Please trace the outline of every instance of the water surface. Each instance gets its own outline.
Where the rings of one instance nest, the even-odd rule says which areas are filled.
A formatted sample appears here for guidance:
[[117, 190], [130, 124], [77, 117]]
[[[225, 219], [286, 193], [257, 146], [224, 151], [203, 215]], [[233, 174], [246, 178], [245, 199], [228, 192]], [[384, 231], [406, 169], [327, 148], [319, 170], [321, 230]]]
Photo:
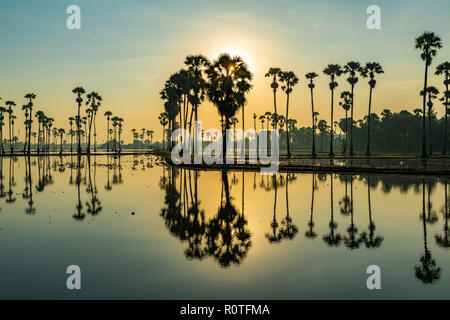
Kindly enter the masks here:
[[[282, 173], [275, 176], [263, 176], [258, 172], [224, 171], [190, 171], [163, 166], [157, 158], [149, 156], [95, 157], [34, 157], [0, 158], [1, 179], [0, 190], [0, 298], [131, 299], [387, 299], [395, 298], [450, 299], [450, 261], [448, 221], [447, 180], [441, 178], [383, 175], [293, 174]], [[82, 291], [69, 291], [66, 287], [66, 268], [70, 265], [79, 265], [82, 273]], [[380, 265], [382, 275], [381, 290], [369, 291], [366, 286], [368, 265]]]

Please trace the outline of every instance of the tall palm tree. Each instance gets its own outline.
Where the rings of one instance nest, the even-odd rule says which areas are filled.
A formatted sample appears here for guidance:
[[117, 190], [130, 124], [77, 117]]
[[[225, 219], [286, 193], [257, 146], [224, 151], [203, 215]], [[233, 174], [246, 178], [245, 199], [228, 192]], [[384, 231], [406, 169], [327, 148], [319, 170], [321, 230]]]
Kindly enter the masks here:
[[[0, 147], [2, 156], [5, 152], [4, 151], [3, 139], [3, 135], [4, 117], [5, 112], [6, 114], [6, 109], [2, 106], [0, 106]], [[1, 97], [0, 99], [1, 101]]]
[[357, 78], [357, 73], [361, 73], [363, 70], [360, 65], [360, 63], [353, 61], [349, 61], [344, 67], [344, 73], [349, 75], [348, 79], [347, 77], [347, 82], [350, 84], [351, 88], [351, 102], [350, 119], [351, 117], [350, 124], [350, 155], [352, 156], [354, 155], [353, 144], [354, 146], [353, 139], [353, 122], [354, 100], [354, 88], [357, 83], [359, 80], [358, 76]]
[[107, 120], [107, 150], [109, 153], [110, 149], [110, 121], [112, 114], [110, 111], [106, 111], [104, 114]]
[[61, 129], [58, 129], [58, 133], [60, 137], [60, 153], [62, 156], [63, 148], [63, 137], [65, 133], [65, 130], [63, 128], [59, 128]]
[[265, 75], [265, 77], [269, 77], [272, 78], [271, 88], [272, 88], [274, 96], [274, 113], [277, 113], [276, 94], [277, 90], [279, 86], [278, 81], [280, 80], [281, 74], [281, 69], [277, 67], [271, 67]]
[[370, 155], [370, 146], [371, 124], [371, 115], [372, 95], [373, 89], [374, 89], [376, 85], [375, 74], [380, 74], [384, 73], [384, 71], [379, 63], [375, 62], [367, 62], [364, 68], [362, 68], [361, 74], [364, 78], [369, 77], [370, 79], [368, 83], [370, 87], [369, 101], [368, 114], [368, 125], [367, 142], [367, 146], [366, 155]]
[[428, 110], [429, 138], [429, 155], [432, 155], [432, 116], [433, 100], [437, 98], [438, 93], [439, 95], [439, 91], [436, 87], [432, 86], [428, 86], [426, 92], [422, 91], [419, 93], [422, 95], [428, 96], [428, 100], [427, 104]]
[[347, 145], [348, 137], [348, 111], [350, 110], [351, 104], [352, 94], [348, 91], [343, 91], [341, 94], [341, 100], [339, 104], [345, 111], [345, 140], [344, 145], [343, 152], [345, 155]]
[[448, 122], [447, 120], [449, 111], [449, 107], [450, 103], [449, 104], [450, 94], [449, 88], [450, 82], [450, 62], [444, 62], [437, 66], [435, 74], [438, 75], [444, 75], [445, 77], [444, 83], [445, 87], [446, 88], [443, 96], [441, 100], [442, 101], [445, 108], [445, 120], [444, 141], [443, 154], [445, 155], [446, 154], [448, 138]]
[[[205, 98], [206, 86], [206, 82], [204, 78], [204, 73], [208, 67], [209, 68], [211, 64], [207, 58], [202, 55], [190, 55], [186, 57], [184, 63], [188, 66], [188, 70], [191, 74], [191, 87], [193, 94], [188, 96], [193, 109], [191, 113], [191, 120], [192, 118], [192, 114], [195, 114], [194, 121], [198, 122], [198, 109], [199, 105], [203, 102]], [[197, 140], [197, 132], [194, 132], [195, 137], [194, 140], [194, 144]]]
[[[425, 60], [425, 69], [424, 84], [423, 91], [426, 92], [428, 85], [428, 67], [431, 65], [433, 57], [435, 57], [438, 51], [442, 46], [441, 38], [432, 32], [425, 32], [415, 39], [415, 48], [421, 50], [421, 57], [424, 62]], [[426, 107], [426, 95], [423, 95], [423, 110], [422, 133], [422, 152], [421, 156], [425, 158], [427, 157], [426, 146], [426, 131], [425, 127]]]
[[256, 133], [256, 129], [257, 131], [256, 124], [257, 116], [254, 112], [253, 114], [253, 119], [254, 125], [255, 135]]
[[77, 130], [77, 140], [78, 146], [77, 150], [78, 154], [81, 154], [81, 134], [80, 136], [81, 130], [81, 117], [80, 113], [81, 105], [83, 101], [82, 95], [86, 93], [83, 87], [77, 87], [72, 90], [72, 92], [77, 96], [76, 101], [78, 105], [78, 111], [76, 120]]
[[311, 98], [312, 116], [312, 156], [316, 158], [315, 138], [315, 124], [314, 115], [315, 113], [314, 108], [313, 89], [315, 88], [314, 79], [319, 75], [314, 72], [310, 72], [305, 75], [305, 76], [309, 81], [308, 88], [309, 86]]
[[166, 112], [164, 112], [159, 115], [160, 124], [161, 124], [163, 128], [163, 132], [162, 137], [163, 135], [163, 150], [165, 150], [165, 142], [166, 130], [165, 128], [168, 123], [168, 117]]
[[90, 106], [90, 107], [86, 112], [90, 115], [89, 122], [88, 140], [87, 151], [88, 155], [90, 152], [91, 140], [92, 124], [93, 124], [96, 113], [101, 104], [102, 98], [98, 93], [94, 91], [88, 94], [87, 93], [87, 97], [86, 106]]
[[207, 94], [209, 99], [216, 107], [220, 116], [224, 117], [225, 121], [223, 131], [223, 141], [222, 146], [223, 160], [225, 164], [227, 150], [226, 131], [230, 126], [230, 119], [234, 117], [239, 108], [245, 104], [247, 91], [242, 90], [243, 87], [249, 87], [252, 75], [246, 65], [242, 58], [238, 56], [232, 57], [228, 54], [221, 54], [211, 65], [206, 72], [208, 80], [207, 87]]
[[73, 134], [72, 136], [73, 128], [73, 123], [75, 120], [75, 118], [74, 117], [70, 117], [68, 118], [70, 126], [70, 130], [69, 132], [71, 141], [70, 144], [71, 144], [70, 149], [71, 154], [73, 150]]
[[[340, 65], [336, 64], [329, 64], [323, 71], [323, 73], [329, 76], [330, 80], [329, 87], [331, 91], [331, 124], [333, 123], [334, 103], [334, 90], [338, 85], [339, 84], [335, 81], [337, 76], [338, 78], [342, 73], [343, 72]], [[332, 157], [334, 156], [334, 152], [333, 141], [334, 140], [333, 129], [331, 125], [330, 130], [330, 149], [329, 156]]]
[[25, 98], [29, 100], [28, 107], [29, 112], [29, 116], [28, 139], [28, 154], [30, 154], [31, 150], [31, 140], [32, 122], [32, 117], [33, 101], [36, 97], [37, 96], [33, 93], [29, 93], [25, 95]]
[[22, 110], [25, 111], [25, 119], [24, 123], [25, 127], [25, 134], [24, 145], [23, 152], [25, 153], [27, 149], [28, 133], [28, 112], [29, 108], [28, 104], [22, 106]]
[[12, 107], [16, 106], [15, 102], [13, 101], [6, 101], [5, 104], [8, 108], [7, 111], [9, 115], [9, 137], [10, 151], [12, 155], [14, 153], [12, 145], [12, 137], [13, 115], [13, 111]]
[[[290, 94], [292, 93], [294, 85], [298, 84], [299, 80], [295, 73], [291, 71], [287, 71], [289, 72], [281, 72], [280, 76], [280, 80], [282, 83], [282, 89], [286, 94], [287, 99], [286, 106], [286, 114], [285, 118], [289, 120], [288, 112], [289, 114], [289, 102]], [[291, 155], [289, 139], [287, 139], [287, 155], [290, 159]], [[287, 135], [289, 135], [289, 131], [287, 127]]]

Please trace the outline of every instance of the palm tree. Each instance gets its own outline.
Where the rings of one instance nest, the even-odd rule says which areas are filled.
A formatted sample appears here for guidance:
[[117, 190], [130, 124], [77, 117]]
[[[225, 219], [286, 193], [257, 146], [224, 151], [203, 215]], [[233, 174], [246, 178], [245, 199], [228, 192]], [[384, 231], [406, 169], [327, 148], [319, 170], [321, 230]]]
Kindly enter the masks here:
[[[6, 109], [2, 106], [0, 106], [0, 144], [1, 152], [2, 156], [5, 152], [4, 153], [3, 137], [4, 115], [4, 114], [6, 111]], [[0, 99], [1, 101], [1, 97]]]
[[104, 115], [107, 119], [107, 150], [109, 153], [110, 149], [110, 129], [109, 125], [112, 114], [110, 111], [106, 111], [104, 114]]
[[81, 118], [80, 113], [81, 103], [83, 102], [82, 95], [86, 93], [85, 92], [84, 88], [80, 87], [77, 87], [71, 91], [77, 96], [76, 101], [78, 105], [78, 111], [76, 120], [77, 130], [77, 140], [78, 146], [77, 150], [78, 154], [81, 154], [81, 134], [80, 136], [81, 128]]
[[450, 102], [449, 104], [450, 94], [449, 88], [450, 82], [450, 62], [444, 62], [437, 66], [435, 74], [438, 75], [444, 75], [445, 77], [444, 83], [445, 87], [446, 88], [443, 96], [441, 100], [442, 101], [445, 108], [445, 120], [444, 141], [443, 154], [446, 155], [448, 136], [448, 122], [447, 124], [448, 113]]
[[362, 70], [361, 74], [365, 79], [368, 75], [370, 78], [369, 82], [370, 90], [369, 98], [368, 117], [368, 125], [367, 144], [367, 148], [366, 155], [370, 155], [370, 145], [371, 123], [371, 112], [372, 96], [372, 92], [376, 85], [375, 74], [380, 74], [384, 73], [384, 71], [379, 63], [375, 62], [370, 63], [368, 62]]
[[271, 77], [272, 79], [271, 87], [273, 91], [274, 97], [274, 113], [277, 113], [276, 98], [276, 93], [279, 86], [278, 81], [280, 80], [281, 74], [282, 72], [280, 68], [275, 67], [271, 67], [265, 75], [265, 77]]
[[[208, 59], [202, 55], [190, 55], [186, 57], [184, 63], [188, 66], [188, 70], [191, 75], [190, 79], [191, 83], [191, 87], [193, 94], [188, 96], [193, 109], [191, 113], [191, 120], [193, 113], [195, 116], [194, 121], [198, 122], [198, 106], [203, 102], [205, 98], [206, 86], [206, 82], [204, 78], [204, 73], [206, 69], [210, 67], [210, 63]], [[194, 140], [194, 149], [195, 147], [195, 143], [197, 140], [197, 132], [194, 132], [195, 137]]]
[[211, 65], [206, 72], [208, 78], [207, 89], [207, 94], [209, 99], [216, 107], [220, 116], [225, 118], [223, 133], [223, 141], [222, 145], [223, 161], [225, 162], [227, 150], [226, 131], [230, 126], [230, 119], [234, 117], [239, 108], [245, 104], [246, 99], [246, 95], [250, 89], [244, 90], [250, 87], [250, 83], [252, 76], [245, 63], [242, 58], [238, 56], [232, 57], [228, 54], [221, 54]]
[[10, 151], [12, 155], [14, 153], [12, 145], [12, 136], [13, 116], [13, 111], [12, 107], [16, 106], [15, 102], [13, 101], [6, 101], [5, 103], [8, 107], [7, 111], [9, 115], [9, 137]]
[[[38, 120], [38, 124], [37, 143], [37, 153], [40, 153], [40, 148], [41, 134], [41, 130], [43, 134], [44, 132], [44, 128], [45, 116], [43, 112], [41, 111], [37, 111], [35, 115], [35, 116]], [[44, 136], [43, 137], [44, 139]]]
[[69, 117], [70, 130], [69, 132], [71, 141], [70, 144], [71, 144], [70, 149], [71, 154], [73, 150], [73, 134], [72, 136], [73, 128], [73, 121], [75, 120], [74, 117]]
[[[289, 102], [290, 94], [292, 93], [294, 85], [298, 84], [299, 80], [295, 73], [291, 71], [287, 71], [289, 72], [281, 72], [279, 76], [280, 80], [283, 84], [282, 86], [282, 90], [286, 93], [287, 100], [286, 105], [286, 119], [289, 119], [288, 113], [289, 111]], [[290, 159], [291, 156], [289, 139], [287, 139], [287, 155]], [[287, 127], [287, 135], [289, 135], [289, 131]]]
[[[334, 98], [334, 90], [338, 85], [339, 84], [335, 81], [336, 77], [339, 77], [342, 73], [343, 72], [340, 65], [336, 64], [329, 64], [322, 72], [330, 77], [330, 81], [329, 85], [331, 92], [331, 125], [333, 122], [333, 118]], [[329, 156], [332, 157], [334, 156], [333, 139], [334, 139], [332, 126], [330, 132], [330, 151]]]
[[320, 120], [317, 126], [320, 133], [321, 147], [321, 152], [323, 152], [323, 137], [327, 132], [330, 127], [325, 120]]
[[118, 118], [118, 138], [119, 148], [119, 152], [120, 154], [122, 150], [121, 147], [121, 136], [123, 123], [124, 119], [122, 118]]
[[162, 125], [163, 129], [163, 150], [165, 150], [165, 142], [166, 130], [165, 128], [168, 123], [168, 117], [166, 112], [164, 112], [159, 115], [160, 124]]
[[424, 95], [427, 96], [428, 94], [428, 100], [427, 104], [428, 110], [429, 138], [429, 155], [432, 155], [432, 112], [433, 104], [432, 100], [436, 99], [438, 94], [439, 94], [439, 90], [436, 87], [432, 86], [428, 86], [426, 92], [422, 91], [421, 90], [420, 95]]
[[[425, 71], [424, 84], [423, 91], [426, 92], [428, 85], [428, 67], [431, 65], [433, 57], [435, 57], [437, 53], [438, 49], [442, 48], [441, 38], [432, 32], [425, 32], [415, 39], [415, 48], [421, 50], [421, 57], [425, 62]], [[426, 106], [426, 95], [423, 95], [423, 110], [422, 133], [422, 157], [427, 158], [426, 147], [426, 135], [425, 128]]]
[[253, 119], [254, 125], [255, 135], [256, 133], [256, 129], [257, 131], [256, 124], [257, 116], [254, 112], [253, 114]]
[[91, 140], [92, 124], [93, 124], [96, 113], [101, 104], [102, 98], [98, 93], [94, 91], [88, 94], [87, 93], [87, 97], [86, 106], [90, 105], [90, 108], [86, 111], [90, 117], [89, 122], [88, 140], [87, 151], [88, 155], [90, 152]]
[[315, 124], [314, 115], [315, 113], [314, 108], [313, 89], [315, 88], [315, 84], [313, 83], [314, 79], [319, 75], [314, 72], [310, 72], [305, 75], [305, 76], [309, 81], [308, 87], [309, 87], [311, 95], [312, 119], [312, 156], [316, 158], [315, 139]]
[[347, 81], [351, 86], [351, 102], [350, 119], [351, 117], [350, 124], [350, 156], [354, 156], [353, 145], [353, 121], [354, 99], [354, 88], [357, 83], [359, 79], [357, 76], [357, 73], [361, 73], [363, 69], [361, 68], [360, 63], [352, 61], [349, 61], [344, 67], [344, 73], [349, 74], [349, 78], [348, 76]]
[[24, 145], [23, 152], [25, 153], [27, 149], [28, 131], [28, 112], [29, 108], [28, 104], [22, 106], [22, 110], [25, 111], [25, 119], [24, 123], [25, 127], [25, 134]]
[[58, 133], [60, 137], [60, 153], [62, 156], [63, 149], [62, 144], [63, 146], [63, 137], [65, 133], [65, 130], [63, 128], [59, 128], [61, 129], [58, 129]]
[[339, 104], [345, 111], [345, 141], [343, 151], [344, 155], [345, 154], [347, 145], [348, 137], [348, 110], [350, 110], [351, 104], [352, 94], [348, 91], [343, 91], [341, 94], [341, 100]]
[[30, 154], [31, 150], [31, 139], [32, 121], [32, 117], [33, 101], [36, 97], [37, 96], [33, 93], [29, 93], [25, 95], [25, 98], [29, 100], [28, 106], [29, 112], [29, 116], [28, 139], [28, 154]]

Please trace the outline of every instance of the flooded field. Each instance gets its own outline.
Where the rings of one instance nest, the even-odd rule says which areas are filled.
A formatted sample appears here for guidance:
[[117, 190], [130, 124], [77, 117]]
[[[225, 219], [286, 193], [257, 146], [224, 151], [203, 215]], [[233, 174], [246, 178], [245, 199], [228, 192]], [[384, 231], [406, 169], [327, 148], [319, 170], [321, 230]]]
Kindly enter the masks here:
[[[168, 167], [153, 156], [122, 156], [60, 157], [0, 157], [0, 250], [2, 258], [0, 265], [0, 298], [67, 299], [340, 299], [449, 299], [450, 274], [448, 181], [442, 178], [396, 175], [302, 174], [282, 173], [275, 176], [264, 176], [257, 172], [227, 171], [195, 171]], [[77, 264], [81, 269], [82, 290], [69, 291], [66, 286], [66, 267]], [[369, 291], [366, 286], [367, 268], [370, 264], [381, 267], [381, 290]]]

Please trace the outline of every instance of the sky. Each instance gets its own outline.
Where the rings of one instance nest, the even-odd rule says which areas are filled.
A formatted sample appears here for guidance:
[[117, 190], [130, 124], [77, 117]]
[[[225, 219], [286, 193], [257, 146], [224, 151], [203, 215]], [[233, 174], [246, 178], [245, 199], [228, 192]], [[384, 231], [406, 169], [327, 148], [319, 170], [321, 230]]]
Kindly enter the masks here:
[[[190, 54], [201, 54], [213, 59], [223, 52], [241, 55], [254, 75], [253, 86], [245, 108], [247, 128], [253, 124], [252, 115], [273, 111], [273, 98], [269, 79], [263, 76], [271, 66], [296, 73], [300, 80], [291, 97], [289, 114], [300, 126], [311, 125], [309, 90], [304, 75], [312, 70], [318, 73], [315, 92], [316, 107], [320, 119], [330, 120], [330, 95], [328, 80], [322, 71], [330, 63], [345, 64], [349, 61], [358, 61], [363, 64], [370, 61], [380, 62], [386, 72], [378, 77], [373, 100], [373, 112], [380, 113], [387, 108], [393, 111], [412, 110], [421, 106], [419, 92], [423, 87], [424, 64], [418, 51], [414, 49], [414, 39], [424, 31], [433, 31], [441, 37], [444, 45], [433, 62], [430, 73], [430, 83], [443, 90], [442, 80], [433, 74], [437, 64], [450, 60], [450, 2], [446, 0], [419, 1], [415, 0], [339, 0], [281, 0], [277, 1], [255, 0], [240, 1], [192, 0], [188, 1], [112, 0], [79, 1], [51, 0], [43, 1], [19, 0], [0, 2], [0, 101], [14, 100], [17, 106], [18, 123], [23, 123], [23, 112], [18, 108], [25, 104], [24, 94], [30, 92], [36, 93], [35, 110], [40, 110], [55, 118], [55, 127], [69, 129], [68, 118], [76, 113], [76, 104], [72, 89], [82, 85], [88, 92], [97, 90], [103, 98], [97, 125], [98, 142], [106, 139], [106, 122], [101, 115], [108, 110], [124, 119], [124, 141], [131, 141], [131, 129], [154, 129], [156, 139], [161, 139], [162, 130], [157, 117], [164, 109], [159, 94], [169, 76], [184, 67], [184, 58]], [[355, 90], [355, 118], [362, 118], [367, 112], [369, 88], [366, 79], [361, 79]], [[204, 128], [219, 128], [217, 111], [208, 101], [198, 109]], [[370, 30], [366, 27], [367, 7], [375, 4], [381, 8], [381, 30]], [[66, 8], [71, 5], [78, 5], [81, 10], [81, 30], [68, 30]], [[285, 93], [278, 92], [278, 107], [284, 115], [286, 100]], [[337, 95], [350, 87], [342, 76], [338, 81]], [[344, 117], [345, 113], [338, 105], [335, 99], [335, 120]], [[443, 115], [444, 106], [436, 103], [436, 110], [439, 116]], [[17, 125], [20, 132], [19, 138], [23, 140], [24, 129]]]

